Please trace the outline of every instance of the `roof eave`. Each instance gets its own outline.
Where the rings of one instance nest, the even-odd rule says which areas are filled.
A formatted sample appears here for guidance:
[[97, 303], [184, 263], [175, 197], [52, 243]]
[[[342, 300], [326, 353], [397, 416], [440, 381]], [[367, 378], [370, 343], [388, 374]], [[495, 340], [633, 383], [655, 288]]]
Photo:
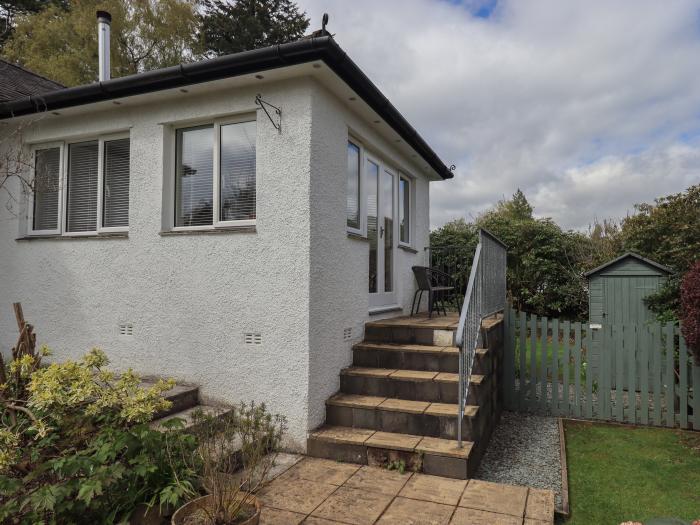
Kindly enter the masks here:
[[0, 120], [35, 113], [82, 105], [205, 82], [319, 60], [323, 61], [417, 152], [442, 179], [453, 178], [452, 172], [418, 133], [331, 37], [321, 36], [219, 57], [209, 60], [174, 66], [96, 83], [57, 90], [40, 96], [29, 96], [0, 104]]

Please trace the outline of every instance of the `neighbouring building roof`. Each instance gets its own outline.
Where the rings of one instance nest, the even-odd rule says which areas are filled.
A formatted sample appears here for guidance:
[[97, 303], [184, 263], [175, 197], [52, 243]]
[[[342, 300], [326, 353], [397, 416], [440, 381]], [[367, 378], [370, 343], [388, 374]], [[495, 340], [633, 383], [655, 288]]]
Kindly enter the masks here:
[[452, 178], [453, 174], [421, 136], [340, 47], [331, 36], [324, 35], [320, 36], [312, 35], [293, 42], [227, 55], [207, 60], [160, 69], [75, 87], [65, 88], [0, 103], [0, 120], [33, 113], [77, 106], [233, 77], [317, 61], [322, 61], [339, 77], [411, 147], [419, 154], [432, 169], [444, 179]]
[[0, 103], [12, 100], [35, 95], [41, 95], [53, 91], [64, 88], [65, 86], [33, 72], [18, 65], [0, 59]]
[[585, 273], [584, 276], [589, 277], [599, 273], [607, 268], [619, 263], [628, 258], [632, 258], [647, 266], [667, 274], [672, 274], [675, 272], [670, 268], [633, 252], [629, 252], [623, 255], [605, 263]]

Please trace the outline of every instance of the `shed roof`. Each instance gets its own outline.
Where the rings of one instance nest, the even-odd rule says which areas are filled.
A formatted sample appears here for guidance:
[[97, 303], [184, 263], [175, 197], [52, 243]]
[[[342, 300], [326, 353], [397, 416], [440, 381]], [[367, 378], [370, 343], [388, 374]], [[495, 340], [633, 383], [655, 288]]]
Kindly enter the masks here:
[[599, 266], [585, 273], [584, 276], [591, 278], [590, 277], [601, 272], [606, 269], [627, 259], [632, 258], [644, 265], [666, 274], [673, 274], [674, 272], [671, 268], [632, 252], [628, 252]]
[[39, 95], [64, 88], [65, 86], [13, 63], [0, 59], [0, 102], [33, 95]]

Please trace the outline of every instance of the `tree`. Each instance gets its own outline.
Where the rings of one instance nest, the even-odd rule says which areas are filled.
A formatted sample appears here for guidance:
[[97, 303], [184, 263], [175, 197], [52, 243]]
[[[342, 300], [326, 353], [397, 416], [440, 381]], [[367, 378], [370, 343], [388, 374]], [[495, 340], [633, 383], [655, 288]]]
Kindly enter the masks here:
[[291, 41], [301, 38], [310, 24], [305, 12], [300, 12], [295, 3], [290, 0], [235, 0], [231, 2], [223, 0], [204, 0], [200, 41], [204, 53], [209, 56], [218, 56]]
[[68, 0], [0, 0], [0, 50], [13, 31], [16, 19], [19, 15], [39, 12], [50, 5], [56, 5], [64, 9], [68, 9]]
[[699, 258], [684, 276], [681, 285], [681, 326], [682, 334], [689, 348], [693, 354], [696, 365], [700, 365], [700, 260]]
[[38, 12], [28, 12], [18, 15], [16, 27], [1, 52], [6, 59], [19, 63], [38, 73], [69, 86], [94, 82], [98, 77], [98, 50], [95, 11], [100, 9], [109, 11], [113, 15], [112, 29], [111, 62], [112, 76], [117, 77], [188, 61], [194, 58], [199, 18], [196, 11], [196, 3], [183, 0], [72, 0], [68, 11], [55, 3]]
[[700, 252], [700, 185], [692, 186], [685, 191], [656, 199], [653, 204], [646, 203], [635, 205], [637, 213], [625, 219], [622, 224], [622, 235], [625, 251], [632, 251], [673, 268], [676, 272], [657, 293], [647, 297], [647, 305], [662, 319], [674, 319], [680, 315], [680, 284], [683, 276], [695, 262]]

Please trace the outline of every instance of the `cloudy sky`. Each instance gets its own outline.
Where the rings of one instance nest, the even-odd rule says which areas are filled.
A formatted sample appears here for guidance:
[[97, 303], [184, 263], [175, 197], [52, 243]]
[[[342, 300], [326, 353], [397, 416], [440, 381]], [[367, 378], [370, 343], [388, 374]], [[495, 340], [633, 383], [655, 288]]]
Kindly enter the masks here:
[[330, 13], [329, 27], [338, 42], [409, 120], [447, 164], [457, 165], [455, 181], [431, 184], [431, 220], [433, 228], [457, 217], [471, 218], [520, 186], [540, 216], [551, 216], [564, 227], [585, 229], [594, 218], [619, 218], [633, 211], [633, 204], [681, 190], [700, 181], [700, 1], [678, 0], [549, 0], [297, 0], [312, 19], [311, 29], [319, 29], [322, 12]]

